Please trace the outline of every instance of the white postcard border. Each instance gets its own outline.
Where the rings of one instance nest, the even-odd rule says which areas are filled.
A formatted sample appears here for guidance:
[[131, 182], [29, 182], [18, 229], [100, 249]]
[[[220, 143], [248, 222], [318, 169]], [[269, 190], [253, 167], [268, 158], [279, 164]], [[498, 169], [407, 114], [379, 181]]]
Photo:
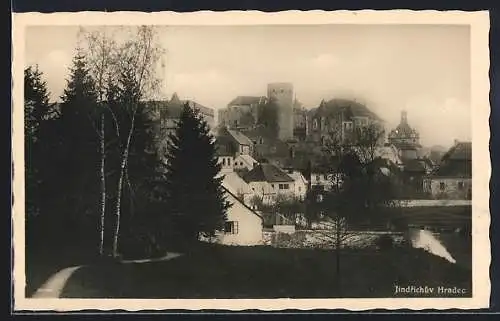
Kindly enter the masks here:
[[[289, 11], [270, 13], [255, 11], [235, 11], [217, 12], [203, 11], [190, 13], [160, 12], [153, 13], [127, 12], [104, 13], [98, 12], [58, 13], [13, 13], [13, 62], [12, 66], [13, 80], [12, 130], [13, 170], [13, 233], [14, 265], [13, 274], [15, 311], [76, 311], [89, 309], [108, 310], [119, 309], [129, 311], [183, 309], [187, 310], [218, 309], [239, 311], [248, 309], [273, 310], [296, 309], [300, 310], [323, 309], [345, 309], [355, 311], [371, 309], [414, 309], [468, 309], [485, 308], [489, 306], [490, 287], [489, 270], [491, 258], [489, 232], [490, 222], [489, 199], [489, 184], [491, 169], [489, 154], [489, 126], [488, 121], [490, 113], [489, 92], [489, 50], [488, 46], [489, 16], [487, 11], [473, 12], [449, 11], [420, 11], [402, 10], [376, 11], [372, 10], [331, 12], [316, 10], [312, 11]], [[24, 195], [23, 82], [25, 31], [26, 26], [47, 25], [55, 26], [74, 25], [132, 25], [286, 25], [309, 24], [452, 24], [471, 25], [471, 109], [473, 152], [473, 298], [395, 298], [373, 299], [287, 299], [232, 300], [168, 299], [163, 300], [149, 299], [39, 299], [25, 298], [24, 247]]]

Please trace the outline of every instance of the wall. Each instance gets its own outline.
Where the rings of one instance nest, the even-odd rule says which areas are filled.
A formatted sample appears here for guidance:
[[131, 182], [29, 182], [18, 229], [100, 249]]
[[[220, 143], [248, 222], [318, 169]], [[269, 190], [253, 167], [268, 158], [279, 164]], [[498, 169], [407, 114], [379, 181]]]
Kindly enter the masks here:
[[[437, 178], [428, 178], [424, 180], [424, 190], [430, 191], [433, 197], [437, 199], [469, 199], [468, 191], [472, 189], [472, 178]], [[459, 189], [459, 182], [463, 182], [463, 188]], [[444, 183], [444, 189], [441, 189], [441, 183]]]
[[229, 156], [219, 156], [218, 159], [218, 163], [221, 164], [221, 172], [232, 172], [234, 167], [234, 161], [233, 157]]
[[[253, 193], [258, 196], [263, 198], [263, 203], [268, 204], [272, 204], [275, 200], [277, 195], [288, 195], [292, 196], [295, 190], [295, 186], [294, 182], [278, 183], [279, 182], [274, 183], [262, 182], [250, 182], [249, 185]], [[279, 189], [279, 184], [286, 184], [290, 185], [288, 189]]]
[[[287, 233], [280, 233], [270, 230], [265, 230], [263, 233], [263, 244], [270, 246], [284, 248], [316, 248], [331, 249], [335, 247], [331, 240], [334, 231], [320, 230], [298, 230], [291, 234]], [[342, 245], [343, 248], [375, 248], [378, 239], [383, 235], [391, 235], [396, 244], [402, 242], [403, 242], [404, 237], [402, 233], [380, 232], [349, 232], [349, 238]]]
[[239, 156], [234, 159], [234, 168], [237, 169], [243, 169], [252, 170], [254, 167], [254, 163], [250, 163], [245, 159], [242, 157]]
[[262, 219], [251, 210], [245, 206], [230, 193], [226, 193], [227, 199], [232, 205], [227, 214], [227, 221], [233, 221], [238, 222], [238, 234], [228, 234], [220, 233], [217, 237], [217, 242], [221, 244], [230, 245], [258, 245], [263, 244], [262, 225]]

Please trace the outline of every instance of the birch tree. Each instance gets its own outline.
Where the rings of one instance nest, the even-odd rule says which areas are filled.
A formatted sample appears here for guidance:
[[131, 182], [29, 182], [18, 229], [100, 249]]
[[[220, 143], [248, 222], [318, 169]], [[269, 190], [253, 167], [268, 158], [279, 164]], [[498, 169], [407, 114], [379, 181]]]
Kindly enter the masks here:
[[[151, 26], [140, 26], [132, 28], [118, 28], [113, 35], [109, 36], [103, 28], [90, 32], [86, 32], [87, 47], [102, 106], [112, 119], [113, 128], [116, 134], [119, 155], [118, 178], [116, 189], [116, 201], [114, 209], [115, 220], [112, 245], [112, 255], [117, 258], [122, 209], [122, 199], [124, 186], [128, 181], [127, 167], [132, 139], [135, 131], [136, 119], [141, 103], [159, 93], [161, 82], [159, 75], [164, 50], [159, 44], [157, 31]], [[101, 116], [101, 184], [102, 188], [101, 201], [101, 245], [104, 241], [104, 214], [106, 210], [106, 187], [104, 165], [106, 152], [105, 148], [111, 142], [105, 143], [104, 131], [103, 127], [105, 123], [103, 114]], [[119, 117], [110, 105], [110, 100], [114, 100], [124, 117]]]
[[118, 241], [120, 230], [123, 188], [132, 137], [134, 133], [136, 117], [141, 101], [151, 97], [159, 90], [161, 82], [158, 76], [158, 66], [164, 53], [163, 48], [157, 43], [157, 34], [153, 27], [147, 26], [141, 26], [136, 31], [131, 38], [127, 40], [118, 48], [113, 66], [115, 68], [114, 73], [118, 77], [117, 82], [119, 91], [120, 101], [130, 120], [127, 130], [120, 132], [122, 136], [121, 160], [117, 190], [117, 194], [115, 212], [116, 220], [113, 238], [113, 256], [118, 257]]
[[90, 70], [93, 77], [97, 94], [98, 104], [99, 110], [97, 111], [100, 115], [99, 120], [99, 130], [95, 132], [98, 135], [100, 144], [100, 177], [101, 191], [100, 200], [99, 251], [100, 255], [104, 255], [104, 243], [105, 223], [106, 203], [107, 199], [106, 188], [106, 158], [105, 117], [106, 113], [105, 110], [113, 116], [115, 128], [118, 136], [118, 124], [116, 121], [116, 117], [107, 102], [107, 80], [111, 77], [113, 57], [114, 52], [116, 49], [116, 43], [111, 35], [108, 35], [105, 30], [102, 32], [93, 32], [87, 33], [81, 28], [79, 37], [83, 36], [88, 44], [87, 49], [87, 61], [90, 66]]

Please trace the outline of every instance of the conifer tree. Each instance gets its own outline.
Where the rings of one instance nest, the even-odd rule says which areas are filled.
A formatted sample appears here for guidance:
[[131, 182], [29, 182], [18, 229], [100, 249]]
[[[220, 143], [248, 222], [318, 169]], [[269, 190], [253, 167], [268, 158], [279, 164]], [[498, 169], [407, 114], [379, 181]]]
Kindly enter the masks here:
[[169, 136], [169, 145], [167, 159], [166, 190], [170, 215], [170, 223], [176, 233], [176, 240], [180, 239], [187, 244], [197, 240], [200, 233], [207, 235], [213, 235], [215, 231], [222, 228], [226, 218], [226, 213], [230, 205], [226, 198], [221, 184], [223, 177], [219, 176], [220, 166], [217, 162], [215, 140], [209, 132], [208, 125], [202, 119], [198, 110], [190, 107], [187, 102], [183, 108], [176, 132]]
[[[90, 75], [85, 57], [81, 50], [77, 49], [70, 72], [70, 76], [62, 97], [61, 112], [63, 147], [63, 160], [61, 164], [61, 174], [65, 178], [64, 187], [66, 203], [64, 207], [67, 213], [66, 219], [70, 219], [69, 223], [77, 224], [76, 229], [84, 233], [85, 228], [93, 234], [98, 231], [95, 214], [99, 212], [98, 208], [99, 200], [99, 163], [100, 157], [99, 132], [95, 125], [98, 111], [97, 104], [97, 96], [94, 81]], [[93, 242], [97, 236], [87, 234], [86, 238]]]
[[49, 95], [46, 83], [42, 78], [43, 74], [38, 68], [38, 66], [30, 66], [24, 70], [24, 125], [25, 133], [24, 138], [25, 150], [26, 204], [27, 219], [39, 213], [41, 199], [40, 195], [41, 185], [41, 166], [44, 161], [40, 158], [44, 156], [41, 152], [40, 154], [42, 144], [40, 134], [40, 128], [44, 120], [50, 112]]

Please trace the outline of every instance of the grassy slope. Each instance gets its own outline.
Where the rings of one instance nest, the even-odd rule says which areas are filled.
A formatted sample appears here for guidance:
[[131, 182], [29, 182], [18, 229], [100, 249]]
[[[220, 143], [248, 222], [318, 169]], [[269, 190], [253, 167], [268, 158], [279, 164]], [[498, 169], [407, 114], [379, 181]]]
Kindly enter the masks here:
[[314, 250], [280, 249], [268, 247], [216, 247], [194, 253], [169, 261], [158, 263], [98, 266], [83, 268], [75, 273], [63, 292], [64, 297], [173, 298], [276, 298], [280, 297], [301, 298], [356, 297], [393, 297], [394, 283], [401, 286], [412, 285], [440, 286], [445, 285], [471, 288], [471, 272], [458, 266], [450, 264], [442, 259], [415, 249], [398, 249], [380, 253], [364, 250], [350, 251], [343, 253], [341, 261], [342, 267], [342, 293], [336, 290], [335, 255], [332, 251]]

